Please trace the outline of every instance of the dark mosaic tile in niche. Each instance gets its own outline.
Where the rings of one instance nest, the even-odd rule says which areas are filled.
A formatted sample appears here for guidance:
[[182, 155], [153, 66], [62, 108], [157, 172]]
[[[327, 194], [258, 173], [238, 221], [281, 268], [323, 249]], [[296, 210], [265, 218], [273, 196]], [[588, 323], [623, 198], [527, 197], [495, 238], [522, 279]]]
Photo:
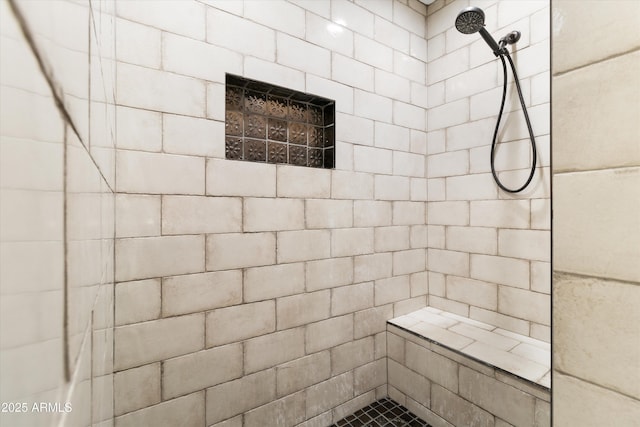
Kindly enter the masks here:
[[266, 141], [259, 139], [244, 139], [244, 160], [252, 161], [257, 162], [266, 162]]
[[288, 132], [288, 126], [286, 121], [277, 119], [269, 118], [268, 137], [269, 140], [279, 141], [283, 142], [287, 142]]
[[307, 141], [307, 129], [306, 124], [302, 123], [294, 122], [289, 122], [288, 128], [289, 136], [289, 143], [301, 145], [306, 145]]
[[293, 145], [289, 145], [289, 159], [288, 163], [291, 164], [301, 166], [307, 166], [307, 148], [302, 146]]
[[267, 117], [255, 114], [244, 114], [244, 136], [254, 138], [258, 138], [264, 140], [266, 139], [266, 133], [267, 125], [266, 127]]
[[225, 115], [225, 151], [227, 159], [274, 163], [280, 163], [319, 168], [333, 168], [335, 164], [335, 102], [329, 99], [227, 74], [226, 78]]
[[288, 153], [287, 144], [279, 143], [271, 141], [267, 141], [268, 149], [268, 154], [267, 161], [270, 163], [288, 163]]
[[227, 159], [238, 160], [243, 160], [243, 143], [241, 138], [226, 136], [225, 141], [225, 151]]

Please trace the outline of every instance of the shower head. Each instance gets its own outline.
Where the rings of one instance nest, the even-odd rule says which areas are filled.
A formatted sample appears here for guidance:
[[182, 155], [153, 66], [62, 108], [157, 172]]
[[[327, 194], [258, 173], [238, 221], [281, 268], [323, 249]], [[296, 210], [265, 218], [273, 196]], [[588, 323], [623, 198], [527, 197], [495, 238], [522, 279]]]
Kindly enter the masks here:
[[476, 7], [467, 7], [460, 12], [457, 17], [455, 22], [455, 26], [458, 31], [464, 34], [471, 34], [477, 32], [484, 27], [484, 21], [485, 17], [484, 13], [480, 8]]
[[458, 15], [455, 22], [455, 26], [458, 31], [464, 34], [472, 34], [478, 31], [482, 37], [492, 50], [495, 56], [500, 56], [502, 53], [502, 49], [489, 33], [488, 33], [484, 27], [484, 20], [485, 16], [483, 10], [477, 7], [470, 6], [462, 10]]

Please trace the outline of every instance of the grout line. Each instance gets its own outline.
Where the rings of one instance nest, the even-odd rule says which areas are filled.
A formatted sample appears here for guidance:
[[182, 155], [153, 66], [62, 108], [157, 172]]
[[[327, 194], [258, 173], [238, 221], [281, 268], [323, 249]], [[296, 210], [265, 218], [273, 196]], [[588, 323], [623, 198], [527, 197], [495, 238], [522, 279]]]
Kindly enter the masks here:
[[604, 167], [589, 169], [581, 170], [583, 169], [563, 169], [552, 171], [552, 174], [554, 177], [560, 175], [578, 174], [593, 173], [614, 171], [622, 173], [632, 173], [636, 170], [640, 170], [640, 165], [622, 165], [620, 166], [614, 166]]
[[555, 285], [558, 282], [575, 279], [585, 279], [589, 280], [598, 281], [614, 282], [618, 284], [628, 285], [635, 286], [640, 284], [640, 281], [634, 281], [601, 276], [597, 276], [581, 273], [559, 270], [552, 270], [552, 281]]
[[552, 74], [552, 77], [560, 77], [573, 72], [582, 70], [594, 65], [598, 65], [611, 60], [635, 53], [640, 51], [640, 48], [634, 46], [634, 48], [621, 52], [602, 58], [593, 61], [585, 64], [580, 65], [561, 71]]
[[63, 350], [64, 378], [67, 383], [71, 380], [69, 346], [70, 346], [69, 337], [69, 252], [68, 229], [68, 199], [67, 195], [68, 179], [68, 154], [67, 137], [68, 127], [64, 126], [64, 133], [63, 156], [63, 254], [64, 258], [63, 275]]
[[[115, 347], [116, 311], [116, 283], [117, 278], [116, 274], [117, 268], [116, 263], [117, 221], [117, 208], [118, 202], [117, 191], [113, 192], [113, 207], [112, 211], [113, 217], [113, 232], [111, 237], [113, 241], [111, 255], [113, 261], [112, 266], [112, 282], [111, 299], [112, 303], [111, 310], [111, 342], [110, 349], [111, 353], [110, 372], [112, 376], [111, 381], [113, 395], [116, 391], [115, 358], [116, 351]], [[114, 75], [113, 88], [110, 92], [113, 97], [113, 122], [114, 126], [112, 130], [115, 133], [110, 135], [114, 143], [113, 152], [114, 165], [113, 166], [113, 179], [114, 191], [118, 188], [117, 181], [118, 183], [117, 164], [118, 108], [116, 105], [117, 97], [117, 75], [118, 65], [117, 44], [116, 40], [117, 30], [117, 8], [114, 1], [113, 19], [112, 23], [114, 31], [113, 38], [114, 45], [113, 50], [114, 61], [113, 68]], [[111, 413], [115, 424], [116, 415], [115, 398], [111, 400]]]
[[[94, 158], [90, 153], [90, 149], [82, 139], [76, 126], [64, 104], [64, 93], [61, 88], [57, 87], [53, 79], [53, 73], [48, 71], [48, 65], [38, 49], [33, 36], [28, 27], [28, 25], [24, 16], [17, 6], [17, 0], [8, 0], [9, 6], [32, 53], [45, 80], [51, 91], [52, 97], [64, 123], [70, 127], [80, 143], [86, 151], [101, 177], [111, 192], [115, 193], [109, 182], [105, 177], [102, 170], [96, 162]], [[65, 138], [65, 147], [68, 141]], [[90, 105], [90, 99], [86, 100]]]
[[72, 129], [78, 138], [80, 140], [81, 140], [80, 136], [64, 105], [63, 95], [56, 90], [56, 86], [53, 80], [52, 75], [49, 71], [44, 59], [37, 48], [35, 40], [28, 27], [25, 17], [19, 9], [17, 5], [17, 0], [9, 0], [9, 5], [12, 12], [17, 21], [23, 35], [38, 64], [38, 66], [50, 89], [56, 105], [63, 119]]
[[[89, 1], [89, 20], [87, 23], [87, 41], [88, 39], [87, 54], [88, 69], [87, 78], [87, 122], [88, 134], [85, 148], [90, 155], [91, 149], [91, 110], [91, 103], [92, 93], [91, 89], [92, 81], [92, 60], [91, 62], [92, 55], [91, 42], [92, 38], [91, 36], [92, 22], [95, 29], [95, 24], [92, 5], [91, 1]], [[82, 143], [82, 140], [78, 134], [78, 138]]]
[[556, 368], [552, 369], [552, 373], [559, 374], [571, 378], [580, 382], [589, 384], [600, 389], [609, 391], [618, 395], [624, 396], [637, 402], [637, 397], [626, 393], [619, 390], [614, 389], [607, 386], [590, 380], [585, 378], [575, 376], [575, 375]]

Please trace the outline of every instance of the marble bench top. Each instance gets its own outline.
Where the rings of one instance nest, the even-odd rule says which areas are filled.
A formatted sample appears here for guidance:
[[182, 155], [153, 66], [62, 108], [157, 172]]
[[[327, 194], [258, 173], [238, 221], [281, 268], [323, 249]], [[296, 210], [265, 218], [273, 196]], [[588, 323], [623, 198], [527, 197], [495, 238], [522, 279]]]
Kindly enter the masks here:
[[408, 314], [389, 320], [391, 324], [449, 348], [483, 363], [493, 366], [549, 389], [551, 385], [551, 375], [550, 371], [551, 359], [550, 344], [545, 342], [499, 328], [488, 324], [430, 307], [426, 307]]

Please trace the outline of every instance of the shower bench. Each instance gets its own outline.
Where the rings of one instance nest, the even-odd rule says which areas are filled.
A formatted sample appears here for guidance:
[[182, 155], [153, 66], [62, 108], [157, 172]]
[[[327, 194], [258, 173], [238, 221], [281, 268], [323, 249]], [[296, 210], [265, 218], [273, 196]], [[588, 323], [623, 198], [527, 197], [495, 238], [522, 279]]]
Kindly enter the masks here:
[[428, 307], [387, 321], [387, 347], [389, 396], [435, 427], [468, 426], [532, 426], [541, 427], [550, 425], [550, 344], [435, 308]]

